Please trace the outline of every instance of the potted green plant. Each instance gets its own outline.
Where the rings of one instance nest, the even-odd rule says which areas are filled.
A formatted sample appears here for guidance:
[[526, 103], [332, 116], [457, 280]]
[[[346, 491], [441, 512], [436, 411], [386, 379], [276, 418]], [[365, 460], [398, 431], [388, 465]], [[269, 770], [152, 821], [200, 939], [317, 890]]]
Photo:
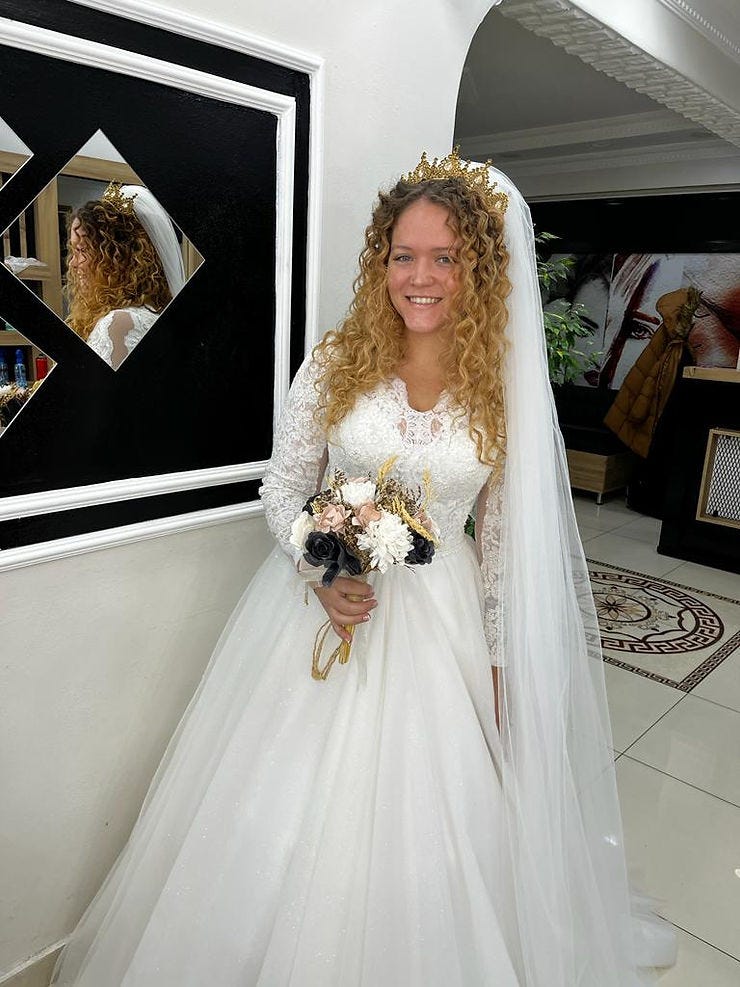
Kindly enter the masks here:
[[544, 248], [559, 237], [547, 232], [536, 235], [538, 277], [544, 308], [544, 328], [550, 380], [555, 385], [564, 385], [572, 382], [588, 370], [598, 366], [600, 353], [586, 352], [579, 347], [580, 341], [593, 335], [594, 327], [588, 323], [584, 306], [579, 303], [572, 303], [554, 294], [557, 289], [567, 282], [575, 262], [572, 257], [543, 257], [548, 251]]

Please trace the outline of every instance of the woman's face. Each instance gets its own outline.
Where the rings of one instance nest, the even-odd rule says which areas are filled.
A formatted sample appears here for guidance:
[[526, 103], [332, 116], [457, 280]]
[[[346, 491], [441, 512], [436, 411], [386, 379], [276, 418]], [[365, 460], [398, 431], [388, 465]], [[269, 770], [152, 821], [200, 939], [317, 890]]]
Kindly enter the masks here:
[[420, 198], [404, 210], [398, 218], [393, 229], [387, 272], [387, 285], [391, 302], [403, 320], [408, 333], [432, 334], [443, 326], [451, 310], [451, 303], [458, 286], [459, 274], [458, 252], [461, 241], [450, 224], [450, 213], [445, 207]]
[[70, 250], [68, 260], [68, 269], [74, 271], [80, 281], [84, 280], [84, 276], [90, 265], [90, 244], [84, 228], [78, 219], [74, 219], [70, 229]]

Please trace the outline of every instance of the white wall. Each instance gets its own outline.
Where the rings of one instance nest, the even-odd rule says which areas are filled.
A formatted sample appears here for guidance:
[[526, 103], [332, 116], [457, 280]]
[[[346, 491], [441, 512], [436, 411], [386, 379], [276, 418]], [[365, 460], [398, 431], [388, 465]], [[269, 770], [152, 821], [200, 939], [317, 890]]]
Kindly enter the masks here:
[[3, 972], [62, 937], [76, 921], [126, 837], [165, 744], [196, 684], [221, 630], [249, 578], [272, 546], [262, 519], [221, 525], [0, 573], [0, 639], [3, 656], [0, 671], [3, 716], [0, 725], [3, 843], [0, 919]]
[[[123, 843], [164, 746], [197, 681], [226, 618], [271, 543], [260, 519], [178, 534], [69, 559], [40, 564], [0, 575], [2, 669], [0, 688], [7, 714], [0, 721], [3, 838], [0, 981], [69, 932]], [[165, 6], [323, 56], [326, 66], [320, 327], [331, 327], [346, 309], [362, 235], [377, 188], [415, 165], [422, 148], [441, 153], [449, 149], [461, 68], [475, 29], [491, 4], [490, 0], [371, 0], [254, 0], [240, 5], [227, 0], [173, 0]], [[120, 0], [115, 10], [128, 10], [127, 0]], [[32, 983], [24, 974], [12, 983]]]

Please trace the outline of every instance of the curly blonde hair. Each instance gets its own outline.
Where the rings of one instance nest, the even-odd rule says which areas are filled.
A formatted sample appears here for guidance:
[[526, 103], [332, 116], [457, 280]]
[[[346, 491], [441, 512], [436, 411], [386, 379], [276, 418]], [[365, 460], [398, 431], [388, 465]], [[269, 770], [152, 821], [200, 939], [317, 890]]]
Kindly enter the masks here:
[[71, 252], [71, 229], [75, 220], [79, 221], [79, 233], [87, 238], [89, 250], [89, 263], [83, 276], [76, 268], [68, 266], [65, 290], [68, 306], [67, 322], [83, 339], [87, 339], [98, 320], [114, 308], [145, 307], [159, 314], [172, 298], [160, 258], [140, 222], [134, 214], [126, 214], [114, 205], [104, 200], [92, 200], [72, 212], [68, 222], [68, 258]]
[[365, 244], [359, 259], [360, 267], [348, 316], [338, 328], [327, 333], [313, 352], [320, 369], [317, 385], [319, 393], [317, 413], [327, 430], [339, 424], [361, 395], [396, 373], [405, 353], [405, 325], [390, 301], [386, 281], [393, 229], [401, 213], [413, 203], [423, 199], [448, 209], [450, 225], [460, 240], [458, 287], [452, 300], [441, 361], [448, 394], [469, 420], [469, 431], [481, 463], [496, 465], [505, 451], [503, 364], [506, 347], [504, 333], [508, 318], [505, 300], [511, 289], [507, 275], [508, 257], [503, 238], [503, 213], [489, 209], [479, 192], [455, 177], [410, 184], [401, 180], [387, 193], [381, 193], [365, 235]]

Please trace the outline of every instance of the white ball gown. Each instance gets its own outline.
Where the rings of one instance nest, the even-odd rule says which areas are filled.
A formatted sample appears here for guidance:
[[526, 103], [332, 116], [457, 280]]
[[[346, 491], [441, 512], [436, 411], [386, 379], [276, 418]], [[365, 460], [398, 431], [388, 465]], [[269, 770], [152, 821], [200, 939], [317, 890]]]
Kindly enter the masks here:
[[[312, 592], [308, 603], [292, 557], [278, 547], [253, 579], [224, 632], [206, 674], [166, 753], [125, 850], [73, 936], [58, 969], [56, 983], [91, 987], [331, 987], [516, 987], [520, 981], [511, 881], [502, 820], [501, 749], [495, 722], [489, 651], [482, 623], [483, 582], [474, 544], [463, 532], [465, 518], [491, 472], [476, 457], [465, 419], [455, 418], [446, 395], [426, 414], [409, 408], [403, 382], [394, 379], [360, 400], [328, 447], [328, 465], [352, 476], [375, 470], [391, 455], [399, 456], [393, 474], [415, 486], [429, 468], [435, 496], [430, 510], [441, 531], [441, 545], [431, 565], [395, 568], [373, 577], [378, 605], [369, 622], [358, 627], [348, 665], [335, 665], [326, 682], [311, 679], [311, 656], [316, 632], [327, 617]], [[310, 365], [304, 364], [292, 387], [262, 491], [268, 522], [287, 552], [291, 524], [319, 483], [328, 445], [313, 421], [314, 390]]]

